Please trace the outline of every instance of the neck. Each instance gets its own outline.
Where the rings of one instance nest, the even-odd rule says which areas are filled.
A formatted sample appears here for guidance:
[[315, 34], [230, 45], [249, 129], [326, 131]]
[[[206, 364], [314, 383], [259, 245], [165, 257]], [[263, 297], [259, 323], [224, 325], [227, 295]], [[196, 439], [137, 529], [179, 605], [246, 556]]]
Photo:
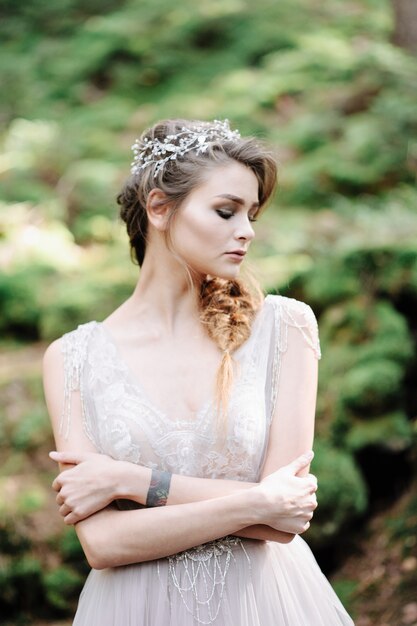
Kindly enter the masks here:
[[161, 323], [168, 331], [173, 331], [176, 325], [191, 318], [198, 319], [199, 315], [198, 297], [199, 289], [199, 282], [196, 278], [193, 283], [184, 266], [168, 250], [161, 254], [148, 250], [140, 272], [139, 280], [131, 297], [128, 302], [132, 314], [140, 316], [148, 314], [152, 316], [153, 321]]

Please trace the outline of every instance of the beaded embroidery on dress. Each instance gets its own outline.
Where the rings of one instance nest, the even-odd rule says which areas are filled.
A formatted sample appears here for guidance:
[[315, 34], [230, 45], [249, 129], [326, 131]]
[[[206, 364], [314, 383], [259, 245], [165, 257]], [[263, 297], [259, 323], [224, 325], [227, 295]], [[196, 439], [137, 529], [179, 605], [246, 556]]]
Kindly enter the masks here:
[[[61, 428], [68, 437], [71, 426], [71, 393], [79, 388], [82, 401], [84, 430], [96, 449], [117, 459], [190, 476], [255, 482], [259, 479], [268, 442], [269, 429], [278, 395], [286, 392], [279, 385], [286, 354], [294, 343], [300, 340], [317, 358], [321, 357], [316, 319], [310, 307], [302, 302], [280, 296], [267, 296], [254, 322], [249, 339], [234, 354], [239, 366], [239, 376], [233, 387], [228, 410], [228, 429], [225, 443], [220, 446], [214, 434], [215, 402], [207, 402], [192, 420], [173, 420], [153, 405], [140, 385], [132, 376], [105, 326], [97, 322], [91, 322], [64, 336], [62, 344], [65, 370], [65, 394]], [[90, 572], [81, 596], [73, 626], [194, 626], [198, 624], [213, 624], [217, 626], [352, 626], [352, 622], [318, 566], [306, 543], [298, 535], [288, 544], [252, 540], [229, 536], [162, 559], [115, 568]], [[115, 503], [120, 509], [137, 508], [135, 504], [125, 500]]]

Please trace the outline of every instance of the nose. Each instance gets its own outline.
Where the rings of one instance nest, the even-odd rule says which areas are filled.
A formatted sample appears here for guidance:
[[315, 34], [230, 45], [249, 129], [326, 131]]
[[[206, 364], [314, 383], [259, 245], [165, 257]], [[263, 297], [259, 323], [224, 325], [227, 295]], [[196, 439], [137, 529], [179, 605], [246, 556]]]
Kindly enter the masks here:
[[241, 218], [242, 219], [236, 231], [236, 240], [248, 242], [252, 241], [255, 236], [255, 232], [252, 226], [251, 222], [247, 216]]

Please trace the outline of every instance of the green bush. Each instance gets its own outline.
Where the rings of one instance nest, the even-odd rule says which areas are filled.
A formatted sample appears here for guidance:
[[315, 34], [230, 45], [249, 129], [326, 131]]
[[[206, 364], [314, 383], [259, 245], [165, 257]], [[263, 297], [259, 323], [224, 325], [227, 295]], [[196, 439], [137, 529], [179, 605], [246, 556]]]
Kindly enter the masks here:
[[401, 411], [396, 412], [366, 420], [361, 419], [359, 420], [355, 419], [350, 422], [346, 434], [345, 444], [348, 449], [354, 452], [369, 446], [378, 446], [394, 453], [409, 449], [413, 442], [413, 435], [412, 426], [410, 421], [405, 413]]
[[42, 604], [44, 598], [42, 580], [42, 566], [40, 561], [34, 557], [26, 555], [20, 557], [14, 558], [3, 559], [0, 568], [0, 607], [3, 615], [7, 615], [11, 613], [30, 611], [34, 606]]
[[28, 275], [28, 271], [22, 271], [11, 274], [0, 273], [0, 330], [4, 335], [11, 334], [28, 338], [37, 338], [38, 326], [40, 315], [38, 293], [40, 286], [39, 276], [32, 272]]
[[43, 583], [45, 590], [46, 597], [48, 602], [53, 608], [63, 610], [71, 608], [73, 600], [79, 595], [85, 578], [68, 566], [60, 566], [52, 571], [48, 572], [43, 575]]
[[75, 527], [66, 527], [64, 532], [59, 542], [58, 548], [65, 562], [71, 564], [80, 571], [87, 572], [88, 568], [84, 553], [74, 528]]
[[23, 535], [13, 521], [2, 515], [0, 523], [0, 553], [3, 555], [8, 555], [18, 557], [29, 550], [31, 546], [31, 543], [27, 535]]
[[46, 439], [50, 434], [50, 422], [46, 410], [44, 406], [39, 406], [29, 413], [25, 414], [14, 427], [10, 437], [10, 445], [17, 450], [23, 450], [30, 451], [44, 445]]
[[[64, 333], [72, 330], [80, 324], [96, 319], [102, 319], [111, 313], [117, 306], [131, 295], [133, 288], [133, 283], [130, 277], [129, 267], [124, 271], [120, 264], [118, 268], [99, 268], [86, 275], [76, 273], [63, 277], [41, 308], [41, 312], [39, 324], [39, 330], [41, 337], [47, 340], [55, 339]], [[128, 264], [130, 260], [126, 259], [124, 263]]]
[[294, 285], [302, 288], [307, 301], [319, 311], [332, 305], [356, 297], [360, 294], [371, 299], [376, 297], [389, 299], [394, 302], [399, 301], [402, 297], [415, 296], [417, 288], [417, 250], [410, 248], [405, 248], [393, 244], [383, 247], [356, 247], [352, 250], [339, 254], [330, 251], [317, 260], [310, 270], [294, 280]]
[[360, 363], [345, 374], [343, 386], [340, 390], [340, 402], [350, 412], [368, 417], [378, 415], [396, 406], [401, 397], [404, 372], [402, 367], [394, 362], [387, 359]]
[[314, 548], [328, 544], [341, 534], [342, 529], [347, 528], [350, 522], [365, 512], [367, 507], [367, 489], [360, 472], [352, 456], [348, 453], [332, 447], [322, 439], [316, 439], [314, 448], [315, 454], [311, 471], [317, 475], [319, 488], [317, 494], [319, 505], [315, 513], [312, 525], [308, 532], [308, 538]]
[[[389, 413], [401, 414], [406, 423], [405, 408], [405, 387], [408, 370], [413, 352], [413, 341], [405, 318], [388, 302], [368, 299], [360, 296], [326, 308], [320, 319], [320, 332], [323, 355], [320, 371], [318, 411], [323, 417], [319, 422], [319, 433], [330, 435], [334, 443], [342, 446], [349, 431], [360, 419], [366, 421], [382, 418]], [[380, 439], [382, 445], [397, 447], [398, 418], [394, 429], [382, 429]], [[364, 433], [372, 431], [372, 439], [376, 440], [377, 425], [363, 429]], [[355, 446], [361, 440], [365, 446], [368, 436], [355, 438]], [[390, 431], [394, 434], [391, 445], [385, 438]], [[409, 432], [409, 426], [405, 423], [401, 430]], [[387, 424], [384, 420], [378, 423]]]
[[409, 499], [405, 508], [402, 508], [397, 517], [389, 519], [386, 523], [389, 531], [389, 536], [392, 541], [401, 540], [402, 544], [402, 552], [404, 558], [416, 553], [417, 549], [416, 541], [415, 539], [417, 535], [417, 497], [413, 494]]

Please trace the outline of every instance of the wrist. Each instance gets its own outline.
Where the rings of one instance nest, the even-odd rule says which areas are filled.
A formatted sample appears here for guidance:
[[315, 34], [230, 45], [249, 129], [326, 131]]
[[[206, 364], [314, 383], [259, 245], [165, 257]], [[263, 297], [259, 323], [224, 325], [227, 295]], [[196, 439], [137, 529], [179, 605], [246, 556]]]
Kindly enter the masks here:
[[245, 526], [250, 526], [263, 523], [261, 512], [263, 508], [262, 495], [257, 485], [239, 494], [242, 499], [243, 505], [243, 513]]
[[116, 491], [115, 498], [123, 498], [133, 500], [141, 504], [145, 505], [151, 477], [151, 471], [149, 468], [126, 461], [121, 461], [119, 464], [116, 480]]

